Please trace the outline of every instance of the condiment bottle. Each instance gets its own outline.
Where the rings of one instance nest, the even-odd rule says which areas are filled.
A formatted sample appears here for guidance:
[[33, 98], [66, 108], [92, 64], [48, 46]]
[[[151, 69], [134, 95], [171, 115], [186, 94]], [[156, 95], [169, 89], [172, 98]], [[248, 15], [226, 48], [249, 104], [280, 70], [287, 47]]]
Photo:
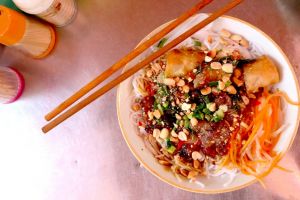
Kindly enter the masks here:
[[59, 27], [65, 26], [72, 22], [72, 21], [75, 17], [77, 12], [77, 8], [75, 0], [13, 0], [14, 2], [20, 9], [29, 14], [37, 15], [39, 17]]
[[0, 103], [6, 104], [11, 103], [15, 101], [22, 95], [24, 88], [24, 79], [20, 72], [13, 68], [5, 67], [0, 67]]
[[24, 15], [4, 6], [0, 6], [0, 43], [4, 44], [4, 45], [16, 48], [30, 55], [35, 58], [42, 58], [46, 56], [50, 53], [54, 46], [55, 42], [55, 32], [53, 28], [49, 25], [41, 22], [33, 18], [24, 16]]

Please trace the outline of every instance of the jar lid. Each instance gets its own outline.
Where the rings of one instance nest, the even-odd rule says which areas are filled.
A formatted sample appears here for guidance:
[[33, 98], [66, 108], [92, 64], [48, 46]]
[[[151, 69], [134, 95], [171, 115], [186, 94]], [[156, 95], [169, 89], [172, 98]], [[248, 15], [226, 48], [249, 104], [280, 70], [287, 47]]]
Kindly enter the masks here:
[[52, 5], [54, 0], [13, 0], [14, 3], [22, 10], [27, 13], [36, 15], [41, 13], [45, 11]]
[[26, 20], [25, 16], [9, 8], [0, 5], [0, 43], [1, 43], [8, 46], [12, 45], [20, 41], [23, 37], [25, 32], [26, 24]]

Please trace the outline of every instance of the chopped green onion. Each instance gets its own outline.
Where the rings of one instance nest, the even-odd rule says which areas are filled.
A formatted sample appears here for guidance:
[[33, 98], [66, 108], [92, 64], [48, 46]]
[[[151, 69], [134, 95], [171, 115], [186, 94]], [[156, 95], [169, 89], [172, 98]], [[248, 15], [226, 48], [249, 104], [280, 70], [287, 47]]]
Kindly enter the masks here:
[[194, 115], [193, 116], [198, 119], [201, 120], [205, 119], [204, 118], [204, 114], [200, 112], [198, 113], [194, 113]]
[[210, 101], [208, 97], [209, 96], [204, 96], [204, 99], [205, 103], [209, 103]]
[[157, 46], [158, 48], [162, 48], [164, 46], [168, 39], [166, 38], [164, 38], [160, 40]]
[[209, 114], [212, 112], [207, 108], [204, 108], [202, 111], [204, 112], [202, 113]]
[[189, 113], [191, 114], [187, 115], [188, 119], [192, 119], [193, 115], [193, 113]]
[[196, 40], [194, 40], [194, 46], [196, 46], [201, 47], [202, 45], [202, 43], [200, 41]]
[[196, 112], [197, 111], [201, 110], [206, 107], [204, 103], [200, 103], [196, 108]]
[[172, 146], [172, 143], [169, 138], [166, 140], [167, 149], [168, 148]]
[[227, 87], [231, 85], [231, 81], [228, 81], [225, 83], [225, 87]]
[[206, 120], [209, 121], [211, 120], [212, 116], [208, 114], [206, 114], [205, 117]]
[[174, 126], [172, 129], [172, 131], [176, 131], [178, 129]]
[[173, 154], [175, 152], [176, 148], [176, 147], [172, 145], [173, 146], [168, 147], [167, 149], [168, 153]]
[[160, 119], [156, 119], [156, 123], [159, 125], [162, 125], [162, 120]]
[[224, 118], [224, 114], [223, 110], [219, 109], [213, 114], [220, 116], [218, 117]]
[[161, 113], [162, 115], [163, 113], [163, 108], [160, 103], [159, 105], [158, 103], [157, 107], [158, 109]]
[[159, 88], [157, 92], [160, 96], [168, 96], [169, 95], [169, 91], [166, 85], [161, 84], [160, 83]]
[[164, 102], [163, 104], [163, 108], [166, 108], [164, 109], [168, 108], [169, 104], [169, 102]]
[[214, 82], [210, 82], [209, 85], [210, 87], [217, 86], [218, 86], [218, 81], [212, 81]]
[[158, 106], [157, 100], [155, 99], [153, 107], [156, 111], [157, 108], [157, 104]]
[[233, 66], [237, 66], [239, 62], [239, 60], [234, 60], [232, 63]]
[[217, 122], [221, 121], [223, 118], [220, 117], [216, 115], [217, 116], [213, 116], [212, 121]]
[[184, 120], [184, 126], [187, 130], [188, 129], [190, 124], [190, 120], [188, 118]]
[[213, 118], [212, 120], [216, 122], [218, 122], [222, 120], [223, 120], [224, 116], [224, 112], [220, 109], [218, 110], [214, 113]]

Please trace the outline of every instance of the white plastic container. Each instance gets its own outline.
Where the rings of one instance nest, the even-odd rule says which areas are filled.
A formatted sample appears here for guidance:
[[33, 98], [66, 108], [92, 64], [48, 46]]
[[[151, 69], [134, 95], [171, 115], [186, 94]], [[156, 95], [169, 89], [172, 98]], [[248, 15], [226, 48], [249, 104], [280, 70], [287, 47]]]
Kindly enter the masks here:
[[13, 0], [13, 1], [18, 7], [20, 9], [29, 14], [37, 15], [39, 17], [59, 27], [65, 26], [71, 23], [75, 17], [77, 13], [77, 6], [75, 0]]

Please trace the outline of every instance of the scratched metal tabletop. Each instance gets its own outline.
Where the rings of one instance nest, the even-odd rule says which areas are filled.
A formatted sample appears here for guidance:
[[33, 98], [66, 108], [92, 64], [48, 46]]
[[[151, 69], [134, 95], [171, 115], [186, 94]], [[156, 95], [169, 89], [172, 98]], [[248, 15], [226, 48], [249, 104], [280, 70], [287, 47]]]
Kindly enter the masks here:
[[[291, 149], [281, 162], [283, 166], [294, 171], [294, 173], [287, 173], [276, 170], [265, 180], [266, 190], [258, 183], [237, 191], [223, 194], [209, 195], [196, 194], [183, 191], [160, 181], [139, 165], [138, 161], [134, 158], [122, 137], [118, 123], [115, 104], [116, 96], [116, 89], [111, 91], [46, 135], [42, 135], [41, 128], [45, 123], [43, 116], [58, 104], [135, 47], [141, 39], [159, 25], [174, 18], [195, 4], [199, 0], [88, 0], [78, 0], [78, 18], [70, 25], [64, 28], [58, 29], [58, 40], [55, 50], [48, 58], [41, 60], [35, 60], [27, 57], [9, 48], [0, 47], [0, 66], [14, 66], [24, 74], [26, 82], [26, 89], [21, 99], [12, 105], [0, 105], [0, 199], [13, 200], [25, 199], [30, 200], [52, 200], [137, 199], [162, 199], [166, 200], [199, 199], [207, 200], [266, 199], [276, 200], [287, 199], [300, 199], [300, 177], [299, 173], [300, 161], [300, 134], [298, 134]], [[246, 0], [242, 4], [227, 14], [249, 22], [261, 29], [273, 38], [285, 52], [293, 65], [299, 77], [300, 51], [300, 0]], [[213, 4], [205, 8], [202, 12], [211, 12], [227, 0], [216, 0]]]

